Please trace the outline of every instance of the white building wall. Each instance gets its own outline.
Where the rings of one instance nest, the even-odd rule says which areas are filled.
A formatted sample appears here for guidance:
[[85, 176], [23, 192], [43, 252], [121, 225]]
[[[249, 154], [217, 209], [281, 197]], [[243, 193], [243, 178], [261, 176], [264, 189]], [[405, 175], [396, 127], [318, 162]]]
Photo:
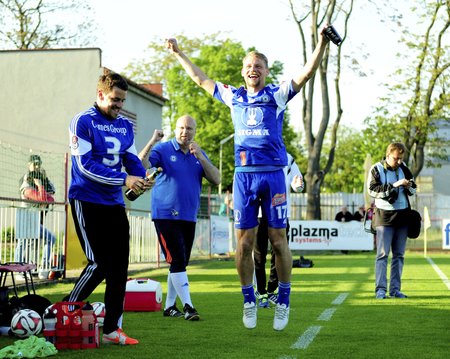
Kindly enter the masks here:
[[[86, 49], [26, 50], [0, 51], [0, 81], [3, 90], [0, 99], [0, 145], [2, 157], [0, 161], [0, 189], [0, 197], [17, 197], [17, 181], [26, 169], [30, 152], [43, 154], [44, 167], [52, 178], [58, 178], [58, 201], [64, 201], [64, 156], [69, 151], [69, 137], [68, 130], [71, 119], [77, 114], [92, 106], [96, 98], [96, 87], [99, 77], [103, 72], [100, 48], [87, 48]], [[136, 147], [139, 152], [152, 135], [154, 130], [162, 128], [162, 108], [165, 101], [163, 97], [145, 90], [133, 82], [129, 82], [129, 89], [124, 109], [136, 117]], [[129, 204], [132, 208], [149, 210], [149, 196], [145, 193], [146, 200], [140, 200]], [[69, 183], [70, 181], [70, 155], [69, 157]]]
[[73, 50], [42, 50], [20, 51], [0, 51], [0, 71], [3, 90], [0, 99], [0, 107], [2, 111], [2, 118], [0, 122], [0, 140], [24, 147], [35, 148], [43, 151], [56, 152], [67, 152], [68, 146], [68, 127], [72, 116], [91, 105], [95, 99], [96, 84], [98, 77], [101, 73], [101, 49], [75, 49]]

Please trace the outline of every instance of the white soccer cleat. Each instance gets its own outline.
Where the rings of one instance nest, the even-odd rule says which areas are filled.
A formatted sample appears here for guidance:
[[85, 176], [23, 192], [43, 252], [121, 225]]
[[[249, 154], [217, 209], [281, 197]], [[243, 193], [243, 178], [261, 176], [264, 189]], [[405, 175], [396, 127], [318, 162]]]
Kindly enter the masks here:
[[288, 323], [289, 319], [289, 315], [290, 307], [288, 307], [284, 304], [277, 303], [275, 310], [275, 314], [274, 318], [273, 327], [274, 330], [280, 331], [284, 329]]
[[256, 303], [252, 302], [246, 302], [245, 304], [244, 302], [243, 317], [243, 322], [245, 327], [249, 329], [252, 329], [256, 327], [257, 321], [257, 308]]

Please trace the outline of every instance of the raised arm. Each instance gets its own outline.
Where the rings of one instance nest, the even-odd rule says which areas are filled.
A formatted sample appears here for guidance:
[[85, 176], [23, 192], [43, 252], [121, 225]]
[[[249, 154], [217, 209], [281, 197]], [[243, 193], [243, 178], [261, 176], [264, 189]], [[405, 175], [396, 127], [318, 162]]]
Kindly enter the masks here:
[[293, 88], [297, 93], [315, 73], [320, 64], [327, 45], [328, 45], [329, 41], [324, 33], [325, 28], [329, 25], [326, 24], [321, 30], [319, 36], [319, 40], [313, 53], [310, 58], [307, 62], [298, 76], [293, 78]]
[[143, 165], [146, 169], [150, 167], [151, 165], [148, 158], [148, 155], [152, 147], [163, 138], [164, 134], [162, 130], [155, 130], [151, 138], [143, 149], [139, 152], [138, 156], [141, 161]]
[[215, 85], [215, 81], [211, 80], [203, 71], [194, 64], [191, 61], [180, 49], [178, 46], [176, 39], [170, 38], [172, 39], [166, 39], [165, 43], [165, 47], [169, 49], [170, 51], [176, 58], [194, 82], [205, 90], [212, 95], [214, 94]]
[[205, 173], [205, 177], [210, 183], [215, 185], [219, 185], [221, 181], [220, 171], [212, 164], [202, 151], [200, 147], [197, 142], [192, 141], [189, 146], [190, 153], [194, 155], [198, 159], [202, 166]]

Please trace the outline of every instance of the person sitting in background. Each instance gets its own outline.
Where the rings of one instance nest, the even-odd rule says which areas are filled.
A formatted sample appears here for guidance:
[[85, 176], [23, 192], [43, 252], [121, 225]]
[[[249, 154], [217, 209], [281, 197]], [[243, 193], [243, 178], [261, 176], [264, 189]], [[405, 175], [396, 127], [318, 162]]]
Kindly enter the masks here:
[[[46, 214], [50, 203], [54, 202], [55, 187], [46, 174], [45, 170], [42, 166], [42, 161], [39, 155], [34, 154], [30, 156], [27, 173], [20, 179], [20, 194], [22, 199], [36, 202], [37, 203], [23, 202], [23, 206], [28, 208], [18, 210], [17, 215], [16, 237], [18, 241], [15, 256], [15, 262], [28, 262], [32, 261], [38, 264], [39, 258], [39, 248], [41, 243], [43, 243], [42, 261], [38, 273], [39, 279], [47, 279], [52, 265], [51, 260], [51, 251], [56, 239], [55, 235], [44, 226]], [[28, 247], [35, 247], [35, 254], [31, 254]], [[30, 243], [31, 240], [37, 241], [37, 243]], [[31, 210], [32, 208], [37, 210]]]
[[335, 217], [335, 220], [341, 222], [349, 222], [353, 220], [353, 217], [351, 213], [349, 212], [347, 207], [345, 206], [343, 206], [340, 212], [337, 213]]
[[365, 214], [365, 210], [364, 206], [360, 206], [358, 210], [358, 211], [355, 212], [353, 216], [353, 220], [360, 221], [360, 222], [364, 221]]

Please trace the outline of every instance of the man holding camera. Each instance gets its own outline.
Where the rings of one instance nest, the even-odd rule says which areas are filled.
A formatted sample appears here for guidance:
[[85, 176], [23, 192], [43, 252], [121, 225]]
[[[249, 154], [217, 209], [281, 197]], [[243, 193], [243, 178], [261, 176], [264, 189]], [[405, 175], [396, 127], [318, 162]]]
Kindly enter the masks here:
[[390, 278], [389, 293], [391, 297], [400, 298], [407, 298], [405, 294], [401, 292], [401, 278], [404, 262], [408, 228], [408, 215], [410, 211], [409, 197], [416, 193], [416, 185], [410, 171], [403, 162], [403, 158], [406, 151], [404, 144], [395, 141], [387, 147], [385, 159], [372, 166], [368, 176], [368, 194], [375, 199], [375, 222], [377, 245], [377, 254], [375, 263], [376, 283], [375, 291], [377, 299], [385, 299], [387, 291], [387, 266], [389, 253], [392, 248], [391, 273]]

